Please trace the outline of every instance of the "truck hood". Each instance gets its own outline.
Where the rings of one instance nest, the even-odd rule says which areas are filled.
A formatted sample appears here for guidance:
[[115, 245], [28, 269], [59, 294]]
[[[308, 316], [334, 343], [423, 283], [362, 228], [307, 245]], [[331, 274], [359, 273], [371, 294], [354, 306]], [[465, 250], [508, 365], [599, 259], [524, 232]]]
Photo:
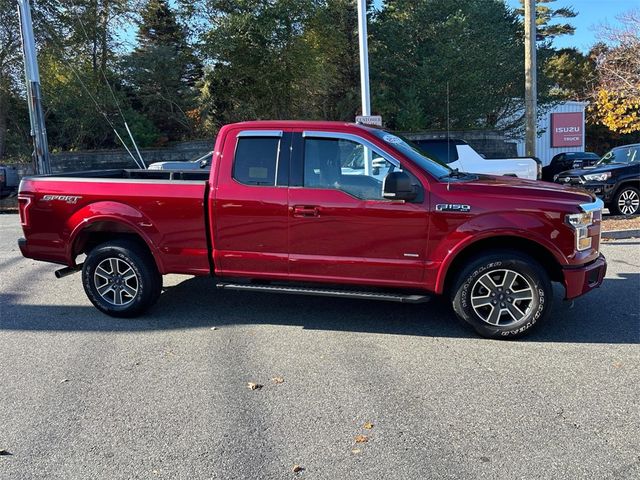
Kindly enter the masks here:
[[[516, 177], [481, 175], [475, 175], [469, 180], [455, 182], [455, 190], [466, 191], [493, 196], [503, 196], [507, 198], [517, 196], [531, 197], [533, 201], [537, 200], [546, 201], [558, 201], [579, 204], [593, 202], [596, 198], [583, 189], [541, 181], [521, 179]], [[453, 181], [450, 186], [454, 185]]]

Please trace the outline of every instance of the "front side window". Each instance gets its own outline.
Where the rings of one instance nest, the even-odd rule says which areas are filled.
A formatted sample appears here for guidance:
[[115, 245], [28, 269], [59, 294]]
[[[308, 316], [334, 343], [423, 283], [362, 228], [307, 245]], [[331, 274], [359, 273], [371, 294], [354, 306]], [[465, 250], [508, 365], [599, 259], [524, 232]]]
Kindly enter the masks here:
[[640, 162], [640, 146], [631, 146], [627, 147], [622, 147], [616, 148], [607, 153], [598, 163], [599, 165], [616, 164], [628, 164]]
[[257, 186], [275, 186], [276, 182], [276, 176], [280, 142], [281, 139], [277, 137], [249, 137], [247, 138], [239, 138], [237, 144], [232, 175], [234, 179], [243, 184]]
[[305, 142], [304, 155], [304, 186], [310, 188], [321, 188], [341, 190], [357, 198], [369, 200], [384, 200], [383, 193], [383, 182], [387, 174], [401, 169], [386, 160], [380, 152], [354, 141], [343, 139], [307, 138]]

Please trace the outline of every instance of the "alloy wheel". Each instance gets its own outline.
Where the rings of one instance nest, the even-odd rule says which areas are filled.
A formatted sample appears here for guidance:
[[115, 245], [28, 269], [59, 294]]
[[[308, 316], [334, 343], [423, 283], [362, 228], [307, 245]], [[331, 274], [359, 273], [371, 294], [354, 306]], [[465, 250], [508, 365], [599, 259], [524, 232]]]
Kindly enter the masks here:
[[508, 326], [518, 322], [525, 318], [530, 311], [534, 297], [534, 291], [529, 281], [522, 275], [512, 270], [504, 269], [489, 271], [475, 282], [471, 292], [471, 305], [474, 311], [485, 323], [495, 326]]
[[625, 215], [632, 215], [637, 213], [640, 208], [640, 196], [637, 191], [632, 189], [628, 189], [621, 193], [618, 199], [618, 206], [621, 213]]
[[97, 267], [94, 273], [94, 284], [97, 292], [104, 300], [113, 305], [118, 306], [125, 306], [133, 302], [138, 294], [139, 288], [139, 280], [132, 266], [127, 262], [119, 258], [106, 258]]

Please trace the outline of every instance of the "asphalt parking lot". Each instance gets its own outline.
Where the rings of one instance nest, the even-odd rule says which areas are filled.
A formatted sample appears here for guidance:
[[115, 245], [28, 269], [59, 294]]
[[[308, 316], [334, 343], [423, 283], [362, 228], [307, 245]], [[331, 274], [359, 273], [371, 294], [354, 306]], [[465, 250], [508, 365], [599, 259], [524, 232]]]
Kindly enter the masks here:
[[[640, 479], [640, 240], [622, 240], [603, 244], [610, 268], [604, 286], [572, 304], [557, 300], [550, 320], [530, 337], [515, 343], [483, 340], [457, 321], [446, 304], [409, 305], [216, 291], [212, 280], [175, 276], [165, 278], [166, 292], [148, 316], [133, 320], [116, 320], [100, 314], [86, 299], [77, 274], [56, 281], [53, 266], [22, 258], [15, 242], [21, 234], [16, 215], [0, 215], [0, 450], [0, 479], [396, 479], [559, 478]], [[248, 381], [265, 385], [259, 390], [248, 389]], [[292, 473], [294, 464], [305, 470]]]

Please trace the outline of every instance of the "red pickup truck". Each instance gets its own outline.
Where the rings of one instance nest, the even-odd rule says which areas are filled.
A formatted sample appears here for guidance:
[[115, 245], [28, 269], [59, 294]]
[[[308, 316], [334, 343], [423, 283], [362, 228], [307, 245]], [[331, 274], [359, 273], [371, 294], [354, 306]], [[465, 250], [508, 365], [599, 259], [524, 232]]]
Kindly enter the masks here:
[[111, 170], [24, 178], [19, 189], [20, 216], [25, 238], [18, 242], [24, 257], [67, 265], [56, 273], [59, 277], [81, 269], [83, 286], [91, 302], [106, 314], [123, 318], [141, 314], [157, 301], [162, 289], [162, 274], [214, 275], [219, 288], [241, 290], [343, 297], [418, 303], [435, 294], [449, 297], [458, 316], [486, 338], [513, 338], [528, 332], [548, 313], [552, 294], [551, 282], [561, 282], [570, 300], [602, 284], [607, 262], [599, 252], [602, 202], [584, 191], [536, 181], [461, 173], [430, 159], [402, 138], [384, 130], [337, 122], [266, 121], [231, 124], [220, 129], [209, 171]]

